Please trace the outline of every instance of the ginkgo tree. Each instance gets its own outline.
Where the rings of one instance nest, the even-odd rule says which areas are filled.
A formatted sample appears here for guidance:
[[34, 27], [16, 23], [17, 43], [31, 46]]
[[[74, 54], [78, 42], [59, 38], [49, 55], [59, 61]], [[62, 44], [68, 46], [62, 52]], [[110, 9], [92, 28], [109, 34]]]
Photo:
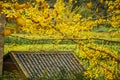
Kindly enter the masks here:
[[[83, 40], [87, 40], [90, 42], [93, 37], [93, 36], [88, 33], [95, 27], [100, 24], [108, 24], [115, 28], [119, 28], [120, 26], [120, 13], [119, 6], [120, 8], [119, 0], [109, 1], [110, 0], [102, 1], [104, 0], [99, 0], [99, 1], [102, 5], [103, 3], [108, 7], [107, 11], [108, 15], [99, 16], [94, 18], [91, 16], [86, 18], [76, 12], [82, 8], [77, 6], [73, 9], [75, 10], [72, 10], [73, 6], [73, 2], [77, 3], [80, 0], [69, 0], [66, 2], [63, 0], [57, 0], [54, 5], [54, 8], [50, 8], [50, 5], [44, 0], [39, 0], [33, 1], [31, 0], [27, 2], [21, 3], [20, 3], [16, 0], [11, 0], [11, 1], [4, 2], [6, 1], [0, 1], [1, 7], [1, 13], [4, 14], [2, 13], [6, 14], [7, 19], [14, 21], [19, 29], [20, 30], [27, 33], [43, 35], [52, 35], [56, 36], [56, 39], [68, 39], [73, 41], [79, 45], [79, 49], [75, 50], [76, 54], [79, 56], [81, 61], [85, 67], [85, 71], [84, 74], [86, 77], [86, 79], [100, 79], [102, 78], [106, 80], [118, 79], [120, 76], [119, 77], [120, 71], [119, 67], [120, 65], [120, 53], [115, 51], [113, 52], [107, 48], [103, 48], [103, 47], [96, 44], [92, 42], [92, 43], [85, 44]], [[92, 8], [92, 2], [91, 0], [85, 5], [90, 9]], [[83, 36], [81, 40], [80, 38], [80, 34], [84, 33], [86, 31], [87, 33], [88, 31], [87, 36]], [[94, 13], [98, 12], [98, 8], [97, 7], [95, 11], [93, 11]], [[118, 30], [114, 33], [120, 33], [120, 31]], [[88, 64], [87, 66], [85, 65]]]

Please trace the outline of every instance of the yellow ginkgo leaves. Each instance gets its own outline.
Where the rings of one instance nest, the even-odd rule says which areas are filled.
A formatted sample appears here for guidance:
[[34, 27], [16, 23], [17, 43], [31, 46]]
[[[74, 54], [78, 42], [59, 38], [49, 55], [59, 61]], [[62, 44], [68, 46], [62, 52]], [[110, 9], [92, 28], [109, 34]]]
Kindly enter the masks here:
[[96, 8], [96, 12], [99, 12], [99, 10], [100, 9]]
[[48, 14], [44, 14], [44, 18], [47, 19], [51, 16]]
[[87, 3], [87, 8], [90, 9], [92, 8], [92, 2], [88, 2], [90, 3]]
[[17, 24], [22, 26], [26, 24], [24, 19], [20, 17], [16, 18], [16, 20]]
[[27, 9], [31, 6], [29, 4], [25, 3], [23, 4], [16, 4], [14, 5], [14, 9], [18, 10], [21, 9], [26, 8]]
[[99, 1], [102, 5], [103, 1], [103, 0], [99, 0]]
[[44, 0], [36, 0], [37, 3], [46, 1]]
[[4, 36], [9, 36], [11, 33], [12, 32], [8, 29], [7, 28], [4, 32]]

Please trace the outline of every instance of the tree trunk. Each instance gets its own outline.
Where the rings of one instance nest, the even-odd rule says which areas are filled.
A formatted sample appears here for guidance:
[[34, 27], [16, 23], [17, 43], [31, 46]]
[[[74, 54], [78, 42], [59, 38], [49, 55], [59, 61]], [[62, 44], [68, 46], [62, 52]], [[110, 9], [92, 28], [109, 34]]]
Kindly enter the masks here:
[[3, 63], [3, 59], [4, 47], [4, 34], [3, 36], [4, 32], [4, 29], [6, 21], [5, 20], [5, 15], [1, 14], [0, 15], [0, 76], [2, 73], [2, 69]]

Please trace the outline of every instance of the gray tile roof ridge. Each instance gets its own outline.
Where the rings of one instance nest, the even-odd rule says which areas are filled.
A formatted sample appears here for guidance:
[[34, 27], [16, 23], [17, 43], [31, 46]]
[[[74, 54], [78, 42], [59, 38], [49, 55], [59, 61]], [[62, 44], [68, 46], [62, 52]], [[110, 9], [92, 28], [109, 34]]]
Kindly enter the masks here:
[[36, 54], [73, 54], [75, 52], [73, 51], [45, 51], [41, 50], [43, 51], [10, 51], [9, 53], [17, 54], [15, 53], [20, 54], [22, 53], [27, 54], [31, 54], [29, 53]]

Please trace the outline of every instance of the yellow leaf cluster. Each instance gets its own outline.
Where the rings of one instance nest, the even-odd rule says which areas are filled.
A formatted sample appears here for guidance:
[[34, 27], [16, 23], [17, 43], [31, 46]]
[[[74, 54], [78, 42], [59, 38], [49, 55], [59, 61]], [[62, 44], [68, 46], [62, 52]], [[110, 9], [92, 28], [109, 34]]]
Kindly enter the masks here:
[[92, 2], [88, 2], [90, 3], [87, 3], [87, 8], [90, 9], [92, 8]]

